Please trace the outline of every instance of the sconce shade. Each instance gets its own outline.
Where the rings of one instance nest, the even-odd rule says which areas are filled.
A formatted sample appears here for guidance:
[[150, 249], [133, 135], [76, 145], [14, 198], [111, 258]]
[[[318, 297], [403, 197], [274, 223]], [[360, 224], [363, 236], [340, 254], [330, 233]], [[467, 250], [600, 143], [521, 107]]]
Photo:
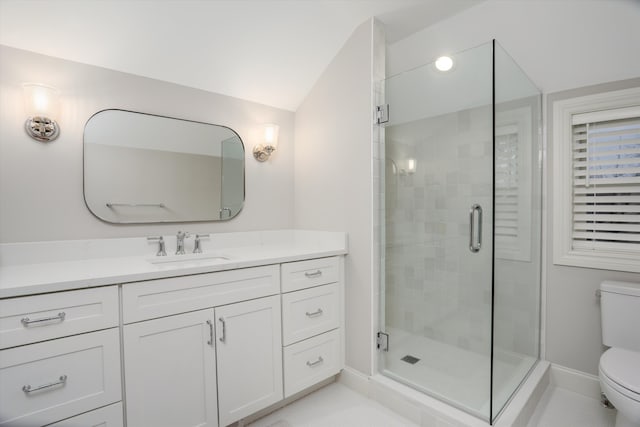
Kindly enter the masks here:
[[407, 172], [410, 174], [412, 174], [416, 172], [416, 159], [412, 158], [409, 158], [407, 161]]
[[25, 130], [31, 137], [39, 141], [46, 142], [54, 140], [59, 134], [59, 127], [54, 118], [58, 117], [59, 109], [59, 91], [53, 87], [45, 85], [32, 83], [25, 83], [23, 86], [25, 106], [25, 112], [28, 118], [25, 124]]
[[264, 130], [264, 145], [274, 147], [274, 149], [277, 148], [278, 139], [279, 131], [279, 126], [274, 124], [266, 124]]
[[279, 126], [274, 124], [265, 124], [264, 126], [263, 143], [255, 146], [253, 150], [254, 157], [257, 161], [262, 162], [266, 161], [270, 156], [277, 148], [278, 139], [279, 133]]

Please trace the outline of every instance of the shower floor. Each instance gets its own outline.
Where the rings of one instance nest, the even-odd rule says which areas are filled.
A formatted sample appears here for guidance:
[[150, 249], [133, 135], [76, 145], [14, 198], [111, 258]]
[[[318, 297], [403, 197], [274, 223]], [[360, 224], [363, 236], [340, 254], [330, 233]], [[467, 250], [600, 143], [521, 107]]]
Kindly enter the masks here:
[[[385, 375], [440, 399], [481, 418], [488, 419], [490, 399], [490, 354], [481, 354], [422, 336], [405, 332], [394, 328], [388, 328], [391, 337], [389, 352], [384, 352], [381, 372]], [[494, 388], [496, 392], [494, 399], [494, 411], [500, 410], [535, 363], [535, 358], [519, 354], [496, 351], [494, 369]]]

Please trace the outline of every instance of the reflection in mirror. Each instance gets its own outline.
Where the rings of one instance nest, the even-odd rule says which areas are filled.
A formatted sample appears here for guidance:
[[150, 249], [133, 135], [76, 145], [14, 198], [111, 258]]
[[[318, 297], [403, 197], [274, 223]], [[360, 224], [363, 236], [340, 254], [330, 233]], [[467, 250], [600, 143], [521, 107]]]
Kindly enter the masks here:
[[239, 136], [230, 128], [204, 123], [121, 110], [104, 110], [91, 117], [85, 126], [84, 139], [84, 194], [86, 203], [91, 212], [104, 221], [115, 223], [140, 223], [227, 220], [238, 214], [244, 204], [244, 146]]

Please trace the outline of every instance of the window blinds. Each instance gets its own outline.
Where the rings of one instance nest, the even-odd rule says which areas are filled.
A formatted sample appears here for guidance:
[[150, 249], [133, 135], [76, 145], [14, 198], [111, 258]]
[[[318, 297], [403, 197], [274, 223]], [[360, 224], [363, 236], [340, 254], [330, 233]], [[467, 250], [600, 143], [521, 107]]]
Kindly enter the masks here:
[[518, 164], [519, 159], [518, 152], [518, 131], [516, 126], [506, 126], [496, 131], [495, 142], [495, 232], [496, 240], [503, 246], [509, 248], [517, 247], [518, 233], [519, 229]]
[[572, 245], [573, 249], [640, 253], [640, 107], [631, 107], [621, 109], [572, 115], [573, 196], [572, 205], [573, 224], [572, 237]]

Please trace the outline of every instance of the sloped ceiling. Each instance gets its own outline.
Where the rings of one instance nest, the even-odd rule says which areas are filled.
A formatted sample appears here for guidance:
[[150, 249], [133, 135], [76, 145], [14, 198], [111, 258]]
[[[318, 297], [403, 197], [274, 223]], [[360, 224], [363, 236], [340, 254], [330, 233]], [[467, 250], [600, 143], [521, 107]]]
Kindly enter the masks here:
[[176, 83], [295, 111], [320, 75], [356, 27], [370, 17], [378, 17], [387, 27], [388, 40], [395, 41], [475, 4], [479, 0], [0, 0], [0, 44], [79, 62]]

